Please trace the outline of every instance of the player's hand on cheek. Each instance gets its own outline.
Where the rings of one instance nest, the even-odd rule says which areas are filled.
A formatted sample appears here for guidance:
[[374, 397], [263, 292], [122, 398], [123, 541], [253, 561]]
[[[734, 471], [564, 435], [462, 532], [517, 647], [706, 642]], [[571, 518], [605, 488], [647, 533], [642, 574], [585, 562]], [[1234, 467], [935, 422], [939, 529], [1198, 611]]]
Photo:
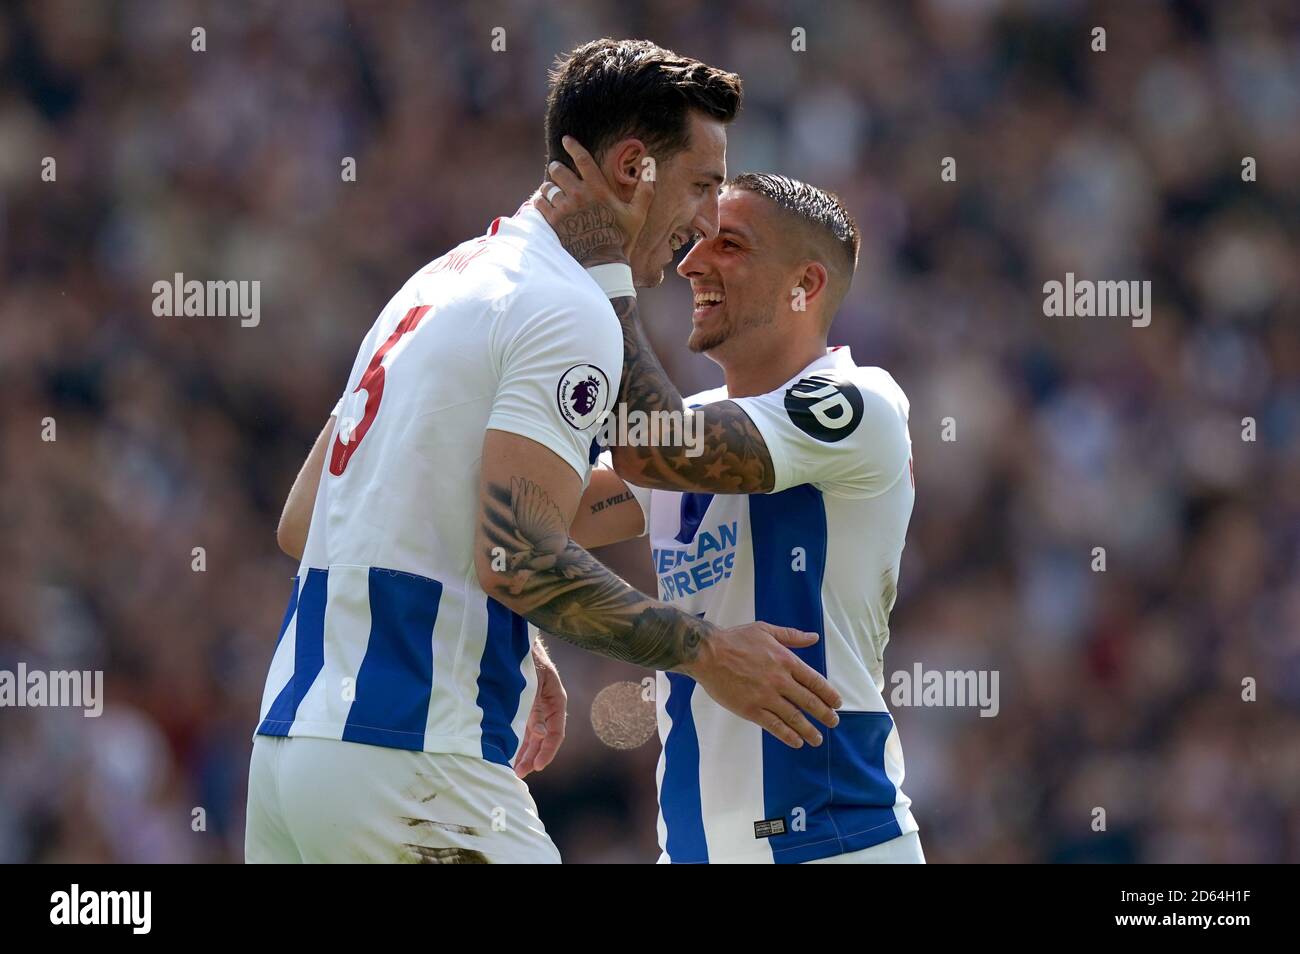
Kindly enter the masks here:
[[[572, 137], [565, 136], [562, 142], [578, 169], [577, 175], [561, 162], [553, 161], [548, 168], [548, 181], [543, 183], [533, 202], [554, 229], [567, 250], [584, 266], [619, 260], [628, 261], [645, 221], [654, 195], [654, 173], [639, 175], [634, 194], [629, 202], [622, 202], [589, 152]], [[652, 158], [647, 165], [647, 171], [654, 169]]]
[[544, 769], [555, 757], [564, 739], [567, 715], [567, 695], [557, 670], [538, 642], [533, 654], [538, 680], [537, 691], [527, 724], [523, 741], [515, 761], [515, 774], [522, 779], [532, 772]]

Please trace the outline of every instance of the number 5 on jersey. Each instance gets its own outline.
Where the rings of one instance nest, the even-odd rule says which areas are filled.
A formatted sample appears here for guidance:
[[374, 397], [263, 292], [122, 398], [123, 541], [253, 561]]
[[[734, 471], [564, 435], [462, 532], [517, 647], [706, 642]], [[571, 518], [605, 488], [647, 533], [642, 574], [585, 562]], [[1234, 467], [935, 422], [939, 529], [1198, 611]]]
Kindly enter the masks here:
[[363, 416], [349, 434], [342, 426], [337, 430], [331, 452], [329, 471], [333, 476], [341, 476], [376, 417], [383, 395], [385, 380], [385, 369], [382, 362], [385, 356], [405, 334], [414, 330], [432, 306], [425, 305], [409, 309], [394, 330], [373, 356], [353, 393], [357, 393], [364, 389], [368, 393]]

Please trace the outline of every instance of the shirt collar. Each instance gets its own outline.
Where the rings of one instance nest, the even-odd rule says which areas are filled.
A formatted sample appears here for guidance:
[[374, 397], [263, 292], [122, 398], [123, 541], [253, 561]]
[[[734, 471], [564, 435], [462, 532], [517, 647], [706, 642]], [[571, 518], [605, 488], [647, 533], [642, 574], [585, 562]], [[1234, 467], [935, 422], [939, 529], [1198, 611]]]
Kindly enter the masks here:
[[847, 369], [855, 367], [849, 346], [842, 345], [828, 348], [825, 354], [814, 361], [805, 368], [797, 375], [796, 379], [814, 371], [830, 369]]
[[[783, 391], [787, 389], [794, 383], [808, 375], [819, 371], [832, 369], [845, 370], [855, 367], [849, 346], [835, 346], [827, 349], [826, 353], [813, 361], [775, 391]], [[724, 384], [721, 390], [726, 394], [727, 390]]]

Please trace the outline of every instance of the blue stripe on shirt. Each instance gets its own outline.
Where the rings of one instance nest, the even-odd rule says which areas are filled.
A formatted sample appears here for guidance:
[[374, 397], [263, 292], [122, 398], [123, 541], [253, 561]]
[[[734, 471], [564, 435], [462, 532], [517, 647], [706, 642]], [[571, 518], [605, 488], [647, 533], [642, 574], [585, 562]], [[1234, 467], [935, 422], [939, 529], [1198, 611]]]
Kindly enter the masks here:
[[[433, 677], [433, 632], [443, 588], [441, 582], [413, 574], [371, 567], [368, 581], [371, 627], [365, 654], [357, 674], [355, 694], [342, 735], [343, 740], [419, 751], [424, 749]], [[341, 687], [329, 687], [329, 691], [341, 691]]]
[[483, 713], [480, 725], [482, 756], [485, 760], [508, 765], [518, 749], [519, 740], [512, 727], [526, 683], [520, 666], [530, 648], [526, 620], [492, 598], [487, 598], [488, 623], [487, 638], [479, 668], [477, 704]]
[[272, 704], [258, 730], [259, 735], [287, 736], [295, 719], [298, 707], [323, 668], [323, 636], [328, 572], [323, 569], [308, 569], [306, 580], [291, 602], [281, 634], [282, 639], [290, 618], [296, 616], [296, 627], [293, 673]]
[[[790, 748], [764, 731], [762, 745], [765, 819], [785, 818], [787, 833], [769, 838], [776, 863], [797, 863], [848, 852], [889, 840], [902, 833], [892, 812], [897, 793], [884, 772], [883, 750], [892, 723], [888, 713], [841, 713], [840, 727], [822, 730], [825, 741], [818, 747]], [[749, 496], [750, 525], [754, 566], [755, 619], [819, 634], [815, 645], [793, 650], [798, 657], [825, 677], [827, 673], [822, 591], [827, 555], [827, 524], [823, 495], [810, 485], [800, 485], [778, 494]]]
[[660, 788], [660, 805], [666, 830], [665, 850], [672, 863], [707, 863], [709, 859], [701, 804], [699, 744], [692, 709], [692, 697], [696, 684], [692, 678], [670, 671], [666, 674], [670, 692], [665, 702], [665, 711], [671, 722], [663, 753], [665, 766]]
[[690, 544], [694, 539], [712, 501], [714, 495], [709, 493], [682, 492], [680, 506], [679, 532], [674, 539], [683, 544]]

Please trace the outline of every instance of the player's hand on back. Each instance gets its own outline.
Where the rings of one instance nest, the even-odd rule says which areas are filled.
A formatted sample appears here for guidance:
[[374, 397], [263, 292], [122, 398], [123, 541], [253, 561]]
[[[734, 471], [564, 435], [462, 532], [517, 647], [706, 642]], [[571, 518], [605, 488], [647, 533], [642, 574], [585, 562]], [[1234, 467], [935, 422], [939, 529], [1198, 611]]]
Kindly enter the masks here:
[[557, 670], [539, 638], [535, 643], [532, 653], [537, 674], [537, 690], [525, 729], [525, 735], [515, 760], [515, 774], [522, 779], [532, 772], [543, 770], [555, 757], [565, 737], [567, 713], [567, 695]]
[[560, 161], [553, 161], [548, 167], [548, 181], [543, 183], [533, 203], [555, 230], [566, 250], [584, 267], [615, 262], [627, 262], [645, 221], [654, 193], [653, 165], [639, 176], [635, 192], [629, 202], [620, 199], [589, 152], [572, 137], [566, 136], [561, 141], [578, 169], [577, 175]]
[[788, 647], [802, 648], [816, 643], [818, 634], [757, 622], [713, 632], [696, 660], [678, 669], [695, 679], [716, 702], [738, 715], [758, 725], [786, 744], [798, 749], [805, 742], [820, 746], [823, 737], [807, 716], [831, 728], [838, 724], [837, 710], [843, 700], [824, 677], [793, 654]]

